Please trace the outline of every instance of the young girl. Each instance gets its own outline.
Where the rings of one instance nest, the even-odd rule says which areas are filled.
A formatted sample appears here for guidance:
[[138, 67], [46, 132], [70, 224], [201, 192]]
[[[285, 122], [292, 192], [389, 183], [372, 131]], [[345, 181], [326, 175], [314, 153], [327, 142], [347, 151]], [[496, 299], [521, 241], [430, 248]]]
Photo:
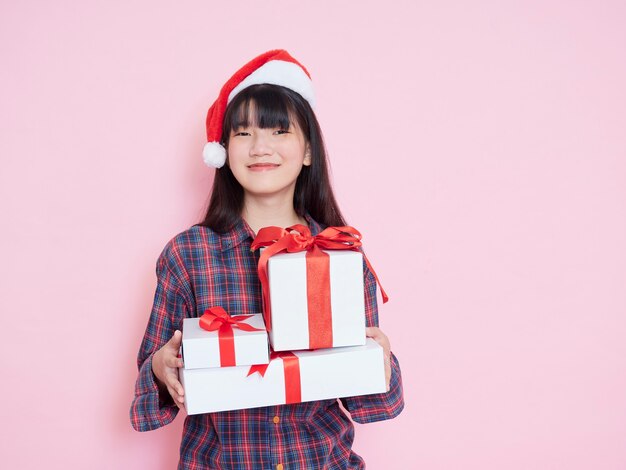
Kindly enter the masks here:
[[[155, 429], [172, 422], [184, 402], [184, 391], [178, 379], [177, 368], [182, 366], [179, 351], [183, 318], [201, 316], [207, 308], [219, 305], [232, 315], [262, 312], [262, 295], [257, 273], [258, 253], [250, 250], [251, 243], [259, 229], [266, 226], [307, 225], [315, 236], [325, 227], [346, 225], [334, 197], [329, 180], [325, 150], [321, 132], [312, 108], [314, 100], [308, 71], [284, 50], [274, 50], [261, 55], [244, 66], [225, 84], [207, 116], [208, 143], [204, 151], [205, 163], [217, 168], [207, 212], [202, 222], [177, 235], [166, 245], [157, 262], [158, 282], [151, 315], [138, 356], [139, 375], [130, 414], [133, 427], [140, 432]], [[184, 423], [179, 469], [364, 469], [364, 460], [351, 450], [355, 428], [335, 399], [314, 402], [187, 416]], [[365, 267], [366, 334], [381, 344], [384, 350], [388, 392], [340, 399], [354, 421], [364, 423], [393, 418], [404, 408], [399, 363], [391, 353], [388, 339], [377, 326], [376, 284], [373, 274]], [[215, 393], [221, 393], [216, 382]]]

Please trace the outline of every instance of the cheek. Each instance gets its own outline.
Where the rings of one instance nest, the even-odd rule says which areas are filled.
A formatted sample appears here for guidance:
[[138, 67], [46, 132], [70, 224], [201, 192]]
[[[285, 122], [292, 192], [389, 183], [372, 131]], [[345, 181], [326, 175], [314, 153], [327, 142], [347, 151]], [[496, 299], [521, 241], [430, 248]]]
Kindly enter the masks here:
[[227, 160], [231, 163], [235, 163], [242, 160], [247, 155], [246, 150], [243, 146], [235, 144], [231, 144], [227, 146]]
[[303, 146], [295, 144], [291, 144], [282, 149], [283, 156], [287, 156], [291, 160], [301, 162], [304, 160], [305, 150]]

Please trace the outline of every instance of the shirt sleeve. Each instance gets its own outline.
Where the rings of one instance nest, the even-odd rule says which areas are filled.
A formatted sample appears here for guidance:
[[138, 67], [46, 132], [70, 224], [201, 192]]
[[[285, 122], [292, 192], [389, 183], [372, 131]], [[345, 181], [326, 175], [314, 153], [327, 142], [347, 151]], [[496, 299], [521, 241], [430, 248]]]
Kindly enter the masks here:
[[[400, 414], [404, 407], [403, 391], [400, 367], [398, 360], [392, 352], [391, 357], [391, 367], [390, 388], [388, 392], [384, 393], [345, 398], [341, 399], [343, 405], [350, 413], [352, 419], [356, 422], [361, 424], [391, 419]], [[365, 296], [366, 322], [367, 326], [379, 326], [376, 295], [377, 282], [373, 274], [364, 262], [365, 278]]]
[[172, 337], [175, 330], [182, 328], [182, 320], [187, 316], [191, 306], [192, 298], [189, 294], [188, 283], [181, 281], [180, 269], [176, 269], [175, 257], [171, 256], [171, 249], [168, 245], [158, 259], [156, 268], [157, 284], [152, 310], [137, 358], [139, 372], [135, 387], [135, 395], [130, 408], [130, 418], [133, 428], [138, 431], [146, 431], [153, 430], [168, 424], [177, 416], [178, 408], [167, 392], [160, 393], [155, 377], [152, 371], [152, 360], [154, 353], [164, 345]]

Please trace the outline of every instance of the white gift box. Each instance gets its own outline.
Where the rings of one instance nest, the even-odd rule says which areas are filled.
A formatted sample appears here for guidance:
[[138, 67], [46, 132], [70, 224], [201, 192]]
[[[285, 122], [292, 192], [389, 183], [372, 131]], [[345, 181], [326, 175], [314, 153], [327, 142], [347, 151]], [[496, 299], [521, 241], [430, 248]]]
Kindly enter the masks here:
[[[271, 312], [271, 327], [269, 331], [270, 342], [275, 351], [285, 351], [310, 349], [307, 295], [307, 282], [306, 251], [295, 253], [281, 253], [268, 258], [268, 272]], [[329, 255], [330, 271], [330, 292], [332, 327], [332, 347], [363, 345], [366, 339], [365, 330], [366, 326], [365, 311], [363, 257], [360, 252], [345, 250], [323, 250]]]
[[[212, 368], [221, 366], [220, 358], [219, 335], [218, 331], [208, 331], [201, 328], [199, 324], [199, 318], [184, 318], [183, 323], [182, 352], [185, 369]], [[244, 331], [233, 325], [233, 335], [236, 365], [268, 364], [269, 360], [269, 346], [262, 314], [255, 314], [246, 319], [240, 321], [260, 330], [261, 331]], [[236, 315], [232, 319], [239, 319]]]
[[[366, 344], [362, 346], [322, 349], [311, 351], [297, 351], [292, 353], [299, 358], [301, 402], [371, 394], [386, 392], [386, 386], [383, 351], [382, 347], [368, 337]], [[180, 380], [184, 388], [185, 405], [188, 415], [284, 404], [286, 400], [284, 362], [282, 358], [274, 358], [268, 365], [264, 377], [257, 373], [247, 376], [251, 367], [243, 366], [222, 368], [189, 369], [180, 369]]]

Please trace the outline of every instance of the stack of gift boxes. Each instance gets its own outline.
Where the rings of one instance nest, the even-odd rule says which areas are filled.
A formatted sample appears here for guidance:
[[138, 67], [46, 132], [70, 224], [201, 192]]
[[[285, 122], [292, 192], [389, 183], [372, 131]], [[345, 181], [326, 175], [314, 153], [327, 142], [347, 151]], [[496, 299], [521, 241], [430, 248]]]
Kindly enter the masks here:
[[[338, 229], [345, 236], [334, 243], [324, 243], [324, 234], [336, 234], [327, 230], [313, 238], [305, 227], [297, 227], [297, 231], [274, 228], [261, 230], [252, 248], [264, 247], [259, 262], [259, 275], [263, 289], [264, 313], [231, 316], [219, 306], [207, 310], [202, 317], [184, 319], [182, 350], [184, 366], [179, 373], [185, 392], [185, 404], [188, 415], [386, 392], [383, 350], [374, 340], [366, 337], [363, 264], [363, 255], [356, 248], [353, 237]], [[265, 244], [257, 242], [264, 234], [270, 235]]]

